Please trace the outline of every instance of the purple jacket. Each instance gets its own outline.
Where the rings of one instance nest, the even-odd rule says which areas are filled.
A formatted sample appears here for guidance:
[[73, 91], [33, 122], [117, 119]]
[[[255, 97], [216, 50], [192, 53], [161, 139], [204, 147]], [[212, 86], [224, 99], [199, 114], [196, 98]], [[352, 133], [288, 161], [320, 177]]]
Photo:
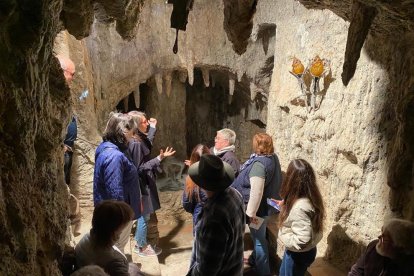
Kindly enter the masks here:
[[141, 216], [140, 207], [140, 192], [138, 182], [138, 172], [136, 167], [116, 145], [107, 141], [100, 144], [97, 149], [95, 155], [95, 163], [93, 185], [93, 191], [94, 203], [95, 207], [100, 201], [112, 199], [126, 202], [131, 206], [135, 213], [135, 219]]

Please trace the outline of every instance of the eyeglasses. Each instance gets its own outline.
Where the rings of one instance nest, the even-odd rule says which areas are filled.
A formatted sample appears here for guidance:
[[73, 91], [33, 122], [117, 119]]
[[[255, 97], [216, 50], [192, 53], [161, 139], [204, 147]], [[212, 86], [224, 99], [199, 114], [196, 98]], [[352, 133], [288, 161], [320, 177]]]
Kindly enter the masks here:
[[216, 136], [214, 139], [215, 140], [228, 140], [228, 139], [221, 137]]
[[66, 69], [63, 71], [66, 72], [70, 74], [72, 78], [74, 77], [75, 73], [76, 72], [72, 72]]
[[385, 235], [383, 234], [385, 233], [380, 233], [382, 234], [378, 236], [379, 241], [382, 243], [388, 243], [392, 242], [392, 241], [389, 236]]

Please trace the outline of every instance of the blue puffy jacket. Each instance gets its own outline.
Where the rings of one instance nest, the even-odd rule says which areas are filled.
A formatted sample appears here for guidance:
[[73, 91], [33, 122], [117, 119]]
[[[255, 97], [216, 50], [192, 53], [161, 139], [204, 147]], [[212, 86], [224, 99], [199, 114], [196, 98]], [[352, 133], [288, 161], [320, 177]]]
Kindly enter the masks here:
[[100, 144], [97, 149], [95, 155], [95, 162], [93, 188], [94, 205], [96, 206], [98, 203], [104, 200], [112, 199], [126, 202], [131, 206], [135, 213], [135, 219], [141, 216], [140, 207], [140, 193], [138, 181], [138, 172], [136, 167], [116, 145], [107, 141]]

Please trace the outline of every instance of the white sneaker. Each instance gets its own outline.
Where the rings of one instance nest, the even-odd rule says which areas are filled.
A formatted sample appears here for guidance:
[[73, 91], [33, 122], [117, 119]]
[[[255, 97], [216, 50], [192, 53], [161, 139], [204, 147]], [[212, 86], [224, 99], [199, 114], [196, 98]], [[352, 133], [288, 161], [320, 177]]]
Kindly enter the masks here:
[[135, 245], [134, 252], [138, 254], [138, 256], [145, 257], [153, 256], [157, 256], [157, 255], [161, 254], [162, 250], [162, 249], [155, 246], [154, 247], [151, 245], [147, 245], [146, 247], [142, 248]]

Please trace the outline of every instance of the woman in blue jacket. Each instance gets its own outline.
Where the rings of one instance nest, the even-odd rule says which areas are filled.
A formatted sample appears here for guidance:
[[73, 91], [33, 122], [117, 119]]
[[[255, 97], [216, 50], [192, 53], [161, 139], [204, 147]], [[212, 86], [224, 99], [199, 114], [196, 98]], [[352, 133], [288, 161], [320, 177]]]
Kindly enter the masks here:
[[[128, 142], [132, 135], [132, 131], [134, 127], [134, 122], [129, 115], [118, 113], [111, 113], [110, 117], [103, 135], [103, 142], [98, 146], [95, 156], [95, 162], [93, 188], [94, 206], [102, 201], [111, 199], [125, 202], [131, 206], [134, 211], [134, 219], [140, 218], [140, 193], [138, 181], [138, 173], [137, 169], [131, 160], [125, 154], [128, 147]], [[123, 252], [131, 231], [132, 221], [130, 221], [121, 234], [116, 246]]]

